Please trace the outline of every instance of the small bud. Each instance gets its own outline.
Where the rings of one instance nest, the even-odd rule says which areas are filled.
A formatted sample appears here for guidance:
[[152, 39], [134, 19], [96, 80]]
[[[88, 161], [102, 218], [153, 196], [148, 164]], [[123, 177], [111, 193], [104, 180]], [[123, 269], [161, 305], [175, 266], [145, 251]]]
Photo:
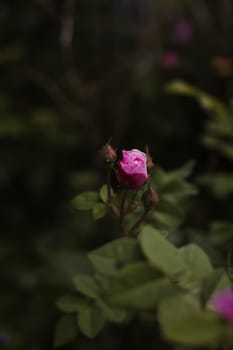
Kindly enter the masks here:
[[149, 149], [147, 145], [146, 147], [146, 151], [147, 161], [147, 167], [148, 171], [152, 169], [154, 167], [154, 163], [152, 159], [152, 158], [149, 153]]
[[142, 196], [142, 200], [144, 204], [144, 208], [147, 210], [148, 210], [153, 206], [157, 205], [159, 201], [159, 197], [157, 192], [150, 186], [143, 194]]
[[111, 145], [112, 144], [108, 143], [101, 149], [101, 154], [102, 158], [106, 161], [104, 162], [110, 163], [114, 163], [116, 161], [117, 157], [116, 151], [114, 149]]

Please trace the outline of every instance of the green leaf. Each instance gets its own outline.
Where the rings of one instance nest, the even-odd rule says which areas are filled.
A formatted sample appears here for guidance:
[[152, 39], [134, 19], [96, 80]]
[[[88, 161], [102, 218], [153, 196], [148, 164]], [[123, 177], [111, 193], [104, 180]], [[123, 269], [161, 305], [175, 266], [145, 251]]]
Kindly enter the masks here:
[[118, 287], [116, 291], [112, 288], [112, 293], [108, 296], [108, 300], [112, 303], [124, 308], [136, 311], [143, 311], [150, 310], [156, 307], [157, 304], [161, 297], [162, 297], [176, 291], [178, 288], [172, 284], [168, 279], [164, 278], [161, 278], [131, 286], [121, 286], [121, 288]]
[[92, 215], [93, 215], [93, 219], [96, 220], [100, 219], [106, 215], [107, 213], [107, 208], [105, 204], [101, 203], [97, 203], [93, 208]]
[[215, 221], [211, 223], [210, 228], [210, 238], [212, 243], [216, 245], [222, 245], [226, 246], [227, 243], [231, 243], [233, 238], [233, 222], [223, 221]]
[[205, 186], [217, 197], [221, 199], [221, 198], [225, 198], [231, 196], [233, 193], [233, 173], [207, 173], [197, 178], [197, 182], [201, 185]]
[[181, 218], [179, 218], [173, 215], [159, 211], [155, 211], [157, 212], [153, 215], [154, 223], [155, 221], [155, 226], [157, 226], [160, 228], [166, 229], [171, 228], [175, 229], [176, 228], [181, 224]]
[[97, 304], [98, 306], [101, 310], [105, 318], [110, 321], [117, 323], [121, 323], [125, 321], [127, 319], [128, 315], [128, 313], [124, 310], [112, 305], [111, 306], [101, 300], [98, 300]]
[[114, 277], [116, 282], [128, 286], [132, 286], [140, 284], [142, 284], [145, 282], [161, 277], [161, 273], [154, 268], [155, 267], [150, 266], [148, 262], [142, 261], [139, 262], [129, 263], [118, 271]]
[[183, 281], [182, 286], [187, 288], [192, 289], [195, 287], [200, 286], [200, 282], [207, 276], [212, 273], [213, 269], [210, 261], [208, 256], [198, 245], [194, 244], [190, 244], [179, 249], [182, 256], [187, 267], [187, 273], [184, 277]]
[[202, 288], [202, 292], [203, 302], [207, 303], [210, 298], [213, 294], [217, 293], [227, 288], [230, 288], [232, 284], [228, 276], [224, 270], [220, 268], [216, 269], [209, 274], [204, 281]]
[[70, 315], [66, 315], [62, 317], [61, 317], [56, 326], [54, 340], [54, 346], [57, 347], [62, 346], [73, 341], [75, 338], [78, 332], [77, 325], [76, 327], [75, 319]]
[[45, 276], [51, 283], [51, 279], [54, 284], [70, 284], [70, 281], [74, 278], [77, 273], [88, 273], [92, 272], [92, 267], [89, 260], [85, 254], [78, 251], [74, 252], [74, 251], [63, 249], [65, 250], [59, 249], [49, 249], [46, 247], [41, 247], [40, 251], [43, 257], [49, 262], [50, 269], [44, 269]]
[[108, 243], [101, 247], [89, 253], [88, 256], [95, 270], [106, 275], [114, 275], [119, 268], [128, 263], [133, 261], [140, 260], [141, 256], [138, 244], [136, 239], [130, 238], [121, 238]]
[[[148, 305], [154, 305], [157, 298], [157, 294], [155, 293], [154, 282], [160, 281], [161, 274], [152, 267], [146, 262], [137, 262], [128, 264], [116, 273], [107, 292], [106, 298], [111, 302], [123, 307], [139, 310], [143, 310], [149, 307]], [[146, 292], [151, 290], [152, 298], [146, 296]], [[158, 284], [155, 284], [156, 289]]]
[[229, 277], [225, 272], [225, 270], [219, 277], [219, 278], [212, 291], [212, 294], [217, 293], [223, 290], [224, 289], [232, 287], [232, 283], [229, 278]]
[[85, 307], [87, 303], [85, 299], [81, 298], [71, 295], [66, 295], [58, 299], [57, 304], [58, 309], [64, 312], [69, 313], [73, 313], [80, 311], [81, 308]]
[[194, 96], [198, 90], [193, 87], [193, 86], [188, 84], [181, 80], [178, 80], [178, 79], [169, 83], [165, 86], [165, 90], [170, 93], [174, 93], [183, 95]]
[[93, 277], [89, 275], [82, 275], [80, 274], [75, 277], [73, 281], [75, 287], [77, 291], [84, 295], [89, 297], [93, 299], [98, 299], [100, 294], [100, 288]]
[[162, 299], [159, 305], [158, 312], [158, 318], [164, 337], [169, 341], [189, 346], [204, 346], [213, 345], [217, 346], [221, 338], [223, 330], [222, 324], [217, 315], [209, 311], [204, 311], [200, 310], [197, 301], [188, 295], [175, 295], [177, 296]]
[[98, 306], [94, 305], [88, 305], [79, 312], [78, 317], [78, 325], [80, 329], [87, 337], [92, 338], [96, 337], [96, 336], [103, 328], [105, 323], [105, 319], [102, 312]]
[[148, 225], [142, 229], [142, 231], [139, 236], [139, 241], [142, 249], [145, 256], [152, 265], [164, 273], [164, 274], [173, 279], [176, 280], [183, 275], [186, 271], [186, 267], [182, 257], [177, 248], [172, 244], [157, 230]]
[[162, 168], [158, 167], [156, 167], [156, 171], [152, 174], [152, 180], [154, 188], [160, 192], [161, 188], [170, 181], [170, 180], [167, 174]]
[[107, 185], [103, 185], [100, 189], [99, 195], [100, 195], [101, 200], [105, 203], [107, 203], [108, 199], [108, 190]]
[[180, 80], [176, 80], [172, 82], [168, 84], [167, 83], [166, 90], [167, 92], [185, 95], [196, 98], [201, 107], [206, 110], [219, 113], [223, 115], [227, 112], [225, 106], [220, 101], [213, 97], [185, 82]]
[[227, 158], [231, 160], [233, 159], [233, 141], [232, 143], [233, 125], [232, 112], [220, 101], [214, 97], [209, 95], [202, 91], [189, 85], [182, 81], [176, 80], [167, 85], [166, 91], [194, 97], [202, 108], [208, 112], [211, 116], [211, 119], [208, 119], [205, 126], [205, 133], [202, 137], [202, 143], [207, 147], [211, 149], [215, 149]]
[[197, 193], [197, 189], [192, 185], [185, 181], [181, 181], [175, 180], [177, 181], [172, 180], [163, 185], [163, 186], [160, 191], [162, 198], [162, 199], [166, 199], [163, 197], [169, 198], [169, 195], [172, 199], [171, 202], [173, 203], [177, 203], [185, 199], [190, 196], [196, 195]]
[[[233, 160], [233, 144], [232, 139], [229, 139], [225, 141], [225, 138], [227, 138], [227, 136], [224, 138], [220, 135], [217, 133], [212, 133], [207, 127], [206, 133], [202, 138], [202, 142], [206, 147], [217, 150], [219, 152], [227, 158], [231, 160]], [[218, 124], [218, 129], [220, 124], [221, 126], [221, 120]], [[233, 127], [231, 132], [233, 133]]]
[[195, 164], [196, 163], [192, 160], [188, 162], [181, 167], [171, 172], [169, 172], [169, 176], [171, 179], [178, 180], [180, 181], [185, 179], [192, 174]]
[[152, 185], [157, 191], [159, 195], [160, 201], [158, 205], [152, 214], [152, 222], [155, 227], [164, 228], [175, 228], [179, 226], [184, 218], [184, 214], [187, 209], [187, 200], [189, 197], [197, 194], [197, 189], [191, 184], [184, 180], [191, 173], [193, 166], [193, 162], [190, 162], [172, 172], [165, 172], [163, 169], [157, 168], [152, 177]]
[[81, 194], [80, 194], [73, 199], [73, 205], [76, 209], [81, 210], [89, 210], [93, 208], [98, 202], [99, 201], [99, 197], [97, 192], [85, 192]]
[[153, 214], [152, 217], [155, 222], [155, 226], [159, 225], [160, 227], [165, 228], [173, 228], [173, 229], [179, 226], [179, 225], [182, 221], [183, 214], [181, 210], [176, 206], [166, 201], [165, 201], [162, 196], [162, 200], [160, 201]]

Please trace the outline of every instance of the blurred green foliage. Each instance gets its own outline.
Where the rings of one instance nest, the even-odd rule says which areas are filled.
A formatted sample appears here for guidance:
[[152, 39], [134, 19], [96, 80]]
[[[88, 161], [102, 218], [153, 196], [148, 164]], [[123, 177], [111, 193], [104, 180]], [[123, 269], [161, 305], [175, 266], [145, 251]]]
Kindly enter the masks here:
[[[118, 227], [112, 227], [107, 217], [93, 223], [90, 213], [79, 213], [74, 210], [71, 203], [74, 196], [83, 191], [94, 191], [105, 182], [103, 170], [96, 153], [111, 135], [117, 148], [142, 148], [148, 143], [156, 165], [155, 178], [161, 175], [160, 190], [165, 198], [155, 220], [165, 230], [174, 225], [175, 229], [169, 231], [169, 238], [180, 245], [194, 241], [204, 248], [216, 266], [225, 266], [232, 234], [232, 68], [233, 5], [231, 0], [217, 1], [162, 0], [156, 1], [114, 1], [36, 0], [23, 2], [2, 0], [0, 6], [0, 113], [0, 152], [1, 234], [0, 347], [5, 350], [51, 350], [55, 325], [59, 316], [55, 303], [58, 297], [72, 290], [72, 279], [79, 273], [88, 273], [92, 270], [86, 252], [119, 237]], [[80, 334], [77, 341], [65, 349], [112, 349], [171, 348], [162, 339], [156, 325], [143, 315], [124, 326], [110, 325], [94, 340], [90, 341]], [[179, 188], [190, 195], [195, 190], [191, 184], [176, 182], [170, 170], [178, 167], [194, 158], [196, 165], [191, 179], [199, 188], [198, 194], [186, 205], [185, 198], [181, 198]], [[192, 92], [190, 98], [168, 94], [164, 87], [176, 78], [182, 79], [191, 85]], [[189, 23], [192, 35], [186, 43], [177, 40], [176, 22], [184, 18]], [[164, 66], [163, 53], [175, 50], [180, 62], [172, 68]], [[93, 212], [97, 219], [103, 214], [99, 206]], [[161, 306], [161, 319], [166, 322], [166, 310]], [[90, 318], [91, 311], [85, 311], [84, 316]], [[209, 102], [217, 107], [209, 108]], [[173, 202], [178, 199], [179, 207]], [[212, 95], [218, 98], [209, 100]]]

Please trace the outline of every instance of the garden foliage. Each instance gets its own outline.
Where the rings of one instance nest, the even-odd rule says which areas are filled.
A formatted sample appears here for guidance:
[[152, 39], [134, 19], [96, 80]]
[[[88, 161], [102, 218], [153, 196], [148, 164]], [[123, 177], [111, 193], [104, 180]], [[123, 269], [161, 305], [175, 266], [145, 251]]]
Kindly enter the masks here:
[[[73, 279], [73, 292], [62, 297], [57, 302], [58, 309], [66, 314], [58, 321], [55, 336], [55, 346], [63, 345], [75, 339], [80, 332], [90, 338], [96, 337], [102, 330], [107, 322], [126, 325], [131, 322], [133, 318], [148, 315], [152, 323], [158, 323], [162, 335], [167, 342], [195, 347], [204, 346], [208, 347], [219, 346], [223, 343], [230, 347], [233, 341], [233, 329], [218, 316], [211, 308], [210, 301], [211, 297], [220, 291], [231, 286], [231, 280], [224, 269], [214, 267], [208, 254], [197, 244], [191, 243], [178, 247], [171, 241], [174, 230], [178, 230], [184, 218], [188, 202], [198, 190], [185, 179], [191, 174], [193, 167], [193, 161], [172, 172], [168, 173], [159, 168], [155, 168], [150, 180], [158, 193], [160, 200], [152, 209], [148, 216], [148, 224], [133, 225], [134, 230], [119, 228], [119, 236], [127, 235], [110, 242], [88, 253], [88, 258], [91, 264], [91, 271], [87, 274], [77, 274]], [[103, 185], [98, 192], [86, 192], [74, 198], [73, 204], [77, 210], [91, 210], [93, 219], [98, 220], [107, 214], [109, 210], [108, 185]], [[122, 214], [134, 197], [132, 210], [127, 221], [128, 226], [140, 216], [145, 208], [141, 200], [145, 185], [137, 191], [133, 189], [128, 198], [121, 194], [124, 189], [112, 191], [113, 202], [119, 203], [118, 197], [120, 197]]]

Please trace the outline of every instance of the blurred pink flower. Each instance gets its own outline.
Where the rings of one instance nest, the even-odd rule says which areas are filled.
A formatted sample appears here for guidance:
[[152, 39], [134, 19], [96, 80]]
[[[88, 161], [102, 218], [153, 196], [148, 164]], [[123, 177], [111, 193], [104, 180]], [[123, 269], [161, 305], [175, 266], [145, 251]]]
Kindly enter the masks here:
[[119, 161], [117, 174], [119, 182], [129, 187], [130, 188], [138, 188], [143, 185], [148, 178], [147, 167], [147, 157], [145, 153], [140, 151], [136, 149], [133, 149], [129, 151], [124, 150], [122, 151], [123, 157], [123, 159]]
[[177, 52], [175, 51], [165, 51], [162, 55], [161, 59], [161, 63], [163, 67], [163, 68], [167, 69], [171, 69], [176, 67], [178, 66], [180, 62], [180, 58]]
[[174, 29], [174, 37], [176, 42], [180, 44], [184, 44], [188, 42], [189, 42], [192, 37], [193, 32], [191, 23], [186, 19], [185, 18], [181, 18], [175, 22]]
[[227, 289], [223, 291], [222, 291], [217, 294], [216, 294], [210, 299], [209, 304], [212, 309], [226, 319], [232, 323], [233, 323], [233, 290], [231, 289]]

